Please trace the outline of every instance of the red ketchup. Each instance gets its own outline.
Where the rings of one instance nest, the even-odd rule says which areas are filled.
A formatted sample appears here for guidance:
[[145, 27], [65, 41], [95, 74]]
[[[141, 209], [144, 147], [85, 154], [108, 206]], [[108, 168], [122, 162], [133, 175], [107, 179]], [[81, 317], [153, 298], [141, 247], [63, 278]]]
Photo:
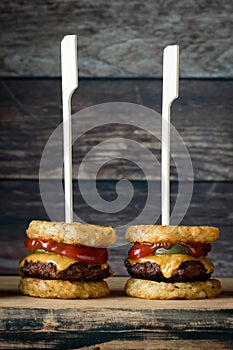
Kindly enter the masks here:
[[[128, 256], [129, 258], [135, 260], [155, 254], [157, 249], [162, 248], [166, 249], [170, 249], [172, 244], [169, 242], [159, 243], [161, 242], [154, 243], [144, 242], [142, 243], [136, 242], [130, 250], [129, 249]], [[187, 248], [188, 250], [188, 254], [193, 257], [198, 258], [201, 256], [206, 255], [211, 249], [211, 245], [208, 243], [192, 243], [178, 242], [175, 244], [178, 244]]]

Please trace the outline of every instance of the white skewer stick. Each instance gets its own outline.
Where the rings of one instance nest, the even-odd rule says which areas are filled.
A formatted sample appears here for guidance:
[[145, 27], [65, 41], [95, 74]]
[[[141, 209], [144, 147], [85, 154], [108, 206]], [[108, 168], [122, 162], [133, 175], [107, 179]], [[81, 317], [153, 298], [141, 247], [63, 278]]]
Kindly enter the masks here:
[[74, 91], [78, 86], [78, 73], [77, 50], [77, 35], [69, 35], [64, 37], [61, 43], [61, 60], [62, 82], [62, 91], [63, 113], [63, 140], [64, 162], [64, 176], [65, 198], [65, 220], [67, 224], [73, 222], [73, 199], [72, 176], [72, 136], [71, 113], [71, 98]]
[[163, 83], [162, 116], [162, 143], [161, 164], [162, 162], [161, 171], [161, 190], [162, 194], [161, 196], [162, 218], [162, 225], [170, 225], [170, 110], [172, 102], [178, 97], [179, 63], [179, 45], [172, 45], [168, 46], [164, 49], [163, 62]]

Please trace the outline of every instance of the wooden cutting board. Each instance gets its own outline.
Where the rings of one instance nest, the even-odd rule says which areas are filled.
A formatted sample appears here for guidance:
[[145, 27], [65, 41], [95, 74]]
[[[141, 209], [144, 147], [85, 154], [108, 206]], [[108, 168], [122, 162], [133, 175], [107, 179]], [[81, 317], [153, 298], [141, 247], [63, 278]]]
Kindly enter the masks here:
[[127, 278], [109, 278], [108, 283], [112, 292], [110, 296], [102, 299], [82, 300], [58, 300], [34, 298], [20, 295], [17, 289], [19, 278], [0, 276], [0, 349], [26, 348], [71, 349], [135, 349], [170, 349], [176, 347], [180, 349], [226, 349], [233, 349], [233, 278], [221, 279], [223, 291], [218, 298], [198, 300], [147, 300], [127, 297], [124, 293], [124, 285]]

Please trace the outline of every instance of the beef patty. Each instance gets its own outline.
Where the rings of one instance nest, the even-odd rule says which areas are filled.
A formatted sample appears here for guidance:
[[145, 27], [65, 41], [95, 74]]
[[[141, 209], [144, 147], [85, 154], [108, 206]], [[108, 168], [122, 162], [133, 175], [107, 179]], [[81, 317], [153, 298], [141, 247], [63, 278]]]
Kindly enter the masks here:
[[109, 265], [105, 264], [101, 266], [100, 264], [89, 265], [85, 263], [81, 262], [77, 262], [71, 265], [66, 269], [61, 271], [57, 270], [56, 264], [51, 263], [45, 264], [38, 262], [34, 262], [26, 260], [23, 266], [19, 272], [22, 277], [30, 277], [42, 279], [55, 279], [73, 281], [86, 281], [84, 282], [93, 281], [98, 281], [106, 278], [112, 275], [113, 273]]
[[178, 269], [175, 270], [170, 278], [164, 277], [158, 264], [149, 262], [143, 263], [137, 263], [133, 265], [130, 265], [129, 261], [125, 259], [125, 265], [129, 274], [134, 278], [149, 280], [160, 282], [186, 282], [201, 281], [205, 281], [210, 278], [211, 273], [207, 274], [204, 265], [199, 261], [186, 261], [181, 264]]

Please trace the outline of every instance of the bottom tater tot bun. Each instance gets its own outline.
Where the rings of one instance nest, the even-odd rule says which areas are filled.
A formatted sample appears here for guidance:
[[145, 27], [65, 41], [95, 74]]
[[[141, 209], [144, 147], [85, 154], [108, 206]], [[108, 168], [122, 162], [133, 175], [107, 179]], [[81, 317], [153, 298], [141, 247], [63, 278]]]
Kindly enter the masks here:
[[22, 278], [19, 285], [19, 289], [23, 295], [28, 295], [34, 297], [46, 298], [71, 299], [78, 299], [99, 298], [104, 297], [110, 294], [109, 287], [105, 281], [87, 282], [73, 282], [58, 280], [44, 280], [33, 278]]
[[30, 224], [26, 232], [28, 237], [25, 242], [25, 246], [31, 253], [19, 261], [19, 274], [22, 278], [19, 287], [22, 294], [44, 298], [54, 298], [71, 299], [78, 298], [82, 299], [91, 298], [99, 298], [107, 295], [110, 293], [107, 283], [103, 280], [113, 275], [113, 272], [107, 261], [108, 257], [107, 247], [115, 242], [117, 239], [116, 231], [110, 226], [100, 226], [76, 223], [52, 222], [33, 220]]
[[158, 282], [147, 280], [138, 279], [130, 278], [127, 282], [125, 287], [125, 291], [127, 295], [134, 297], [146, 299], [158, 299], [162, 300], [177, 299], [195, 299], [214, 298], [220, 293], [221, 289], [221, 285], [218, 279], [211, 279], [204, 282], [197, 282], [175, 283], [170, 283]]
[[130, 226], [126, 232], [125, 238], [134, 244], [129, 251], [125, 264], [128, 272], [131, 277], [125, 287], [126, 294], [130, 296], [148, 299], [189, 299], [212, 298], [217, 296], [221, 291], [221, 285], [219, 281], [214, 279], [210, 279], [215, 267], [210, 260], [206, 257], [211, 249], [211, 243], [219, 237], [219, 229], [215, 227], [205, 226], [173, 226], [151, 225]]

